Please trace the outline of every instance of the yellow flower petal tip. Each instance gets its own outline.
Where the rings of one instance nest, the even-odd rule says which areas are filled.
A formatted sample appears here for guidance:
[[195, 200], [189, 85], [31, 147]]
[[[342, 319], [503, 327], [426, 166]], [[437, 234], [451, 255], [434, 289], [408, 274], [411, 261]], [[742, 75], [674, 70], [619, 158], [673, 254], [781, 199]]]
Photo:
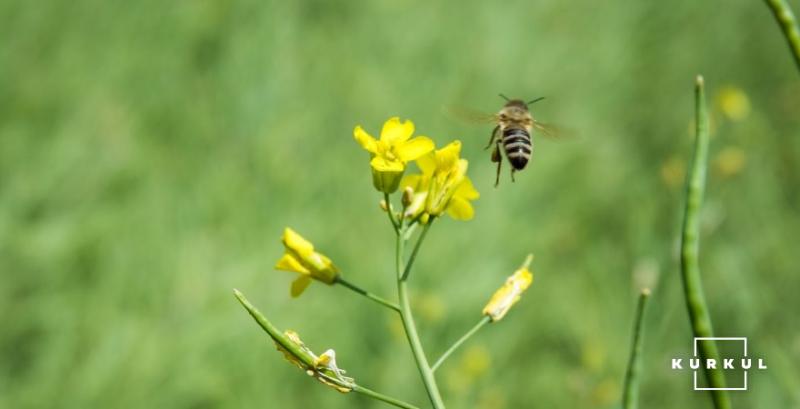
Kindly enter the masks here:
[[409, 120], [403, 122], [397, 117], [392, 117], [384, 123], [379, 140], [377, 140], [365, 131], [359, 125], [354, 128], [354, 139], [371, 154], [370, 164], [373, 175], [373, 184], [376, 189], [385, 193], [394, 193], [398, 187], [408, 162], [416, 159], [434, 150], [434, 144], [432, 140], [424, 136], [412, 137], [414, 130], [414, 123]]
[[285, 252], [275, 265], [276, 269], [297, 273], [301, 275], [292, 283], [290, 292], [293, 297], [297, 297], [308, 287], [312, 279], [320, 281], [330, 285], [335, 283], [339, 275], [339, 271], [328, 257], [315, 251], [313, 244], [292, 229], [287, 227], [284, 231], [282, 239], [285, 248]]
[[529, 255], [523, 263], [506, 281], [494, 294], [483, 310], [483, 314], [489, 317], [493, 323], [498, 321], [504, 317], [514, 304], [518, 302], [522, 294], [530, 286], [533, 281], [533, 274], [530, 272], [529, 267], [533, 259], [533, 255]]
[[360, 126], [356, 126], [354, 129], [354, 137], [357, 142], [366, 150], [371, 153], [377, 153], [377, 142], [375, 138], [370, 135]]

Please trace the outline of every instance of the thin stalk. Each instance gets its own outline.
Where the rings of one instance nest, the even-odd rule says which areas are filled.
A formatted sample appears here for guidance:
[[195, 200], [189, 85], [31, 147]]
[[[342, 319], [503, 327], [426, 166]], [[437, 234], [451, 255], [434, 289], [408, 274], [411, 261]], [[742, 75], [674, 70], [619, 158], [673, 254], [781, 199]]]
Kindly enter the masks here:
[[[694, 337], [713, 337], [713, 329], [710, 314], [705, 300], [699, 268], [699, 245], [700, 215], [705, 185], [709, 138], [708, 114], [706, 109], [703, 78], [698, 75], [695, 90], [696, 116], [696, 138], [694, 155], [687, 183], [686, 198], [681, 245], [681, 268], [683, 288]], [[717, 368], [711, 369], [706, 368], [705, 373], [708, 385], [713, 388], [725, 388], [725, 381], [723, 371]], [[713, 359], [719, 362], [719, 354], [715, 341], [707, 340], [700, 343], [700, 353], [702, 359]], [[711, 395], [716, 409], [731, 409], [731, 404], [727, 392], [723, 390], [711, 390]]]
[[651, 293], [649, 289], [643, 289], [639, 297], [636, 310], [630, 356], [624, 382], [623, 397], [623, 409], [635, 409], [638, 407], [639, 383], [639, 376], [641, 369], [641, 360], [643, 324], [644, 311]]
[[387, 300], [381, 297], [371, 293], [352, 283], [339, 276], [336, 280], [336, 283], [340, 284], [356, 293], [365, 297], [373, 301], [378, 303], [383, 306], [391, 309], [397, 312], [400, 312], [400, 307], [395, 303]]
[[415, 218], [415, 219], [408, 223], [403, 236], [403, 239], [407, 241], [411, 238], [411, 236], [416, 229], [419, 224], [417, 218]]
[[435, 219], [431, 217], [424, 226], [422, 231], [419, 237], [416, 242], [411, 254], [408, 262], [400, 278], [401, 281], [406, 281], [409, 275], [413, 264], [415, 260], [422, 243], [424, 240], [432, 224]]
[[308, 368], [313, 368], [315, 364], [313, 357], [301, 349], [300, 346], [288, 339], [285, 334], [280, 331], [257, 309], [252, 305], [242, 293], [234, 289], [235, 296], [241, 304], [248, 312], [251, 316], [271, 338], [283, 348], [303, 363]]
[[[418, 335], [412, 313], [408, 293], [407, 282], [402, 279], [402, 275], [405, 270], [403, 266], [403, 258], [404, 242], [403, 238], [404, 230], [401, 225], [396, 238], [396, 267], [398, 291], [398, 296], [401, 312], [401, 320], [416, 363], [431, 403], [435, 409], [444, 409], [445, 406], [440, 395], [436, 381], [428, 362]], [[409, 259], [409, 267], [413, 263], [413, 259]]]
[[467, 340], [481, 329], [481, 328], [492, 320], [489, 316], [484, 316], [474, 327], [465, 334], [443, 353], [441, 357], [432, 365], [431, 370], [435, 372], [440, 365], [458, 348]]
[[793, 13], [788, 4], [783, 0], [765, 0], [767, 4], [770, 8], [782, 30], [787, 41], [794, 58], [795, 62], [800, 70], [800, 29]]
[[374, 399], [379, 400], [394, 406], [407, 409], [419, 409], [418, 407], [405, 402], [382, 394], [361, 386], [357, 385], [353, 386], [353, 391], [370, 397]]
[[399, 225], [394, 216], [390, 200], [389, 195], [388, 193], [384, 193], [384, 201], [386, 204], [386, 212], [393, 227], [396, 234], [399, 234]]

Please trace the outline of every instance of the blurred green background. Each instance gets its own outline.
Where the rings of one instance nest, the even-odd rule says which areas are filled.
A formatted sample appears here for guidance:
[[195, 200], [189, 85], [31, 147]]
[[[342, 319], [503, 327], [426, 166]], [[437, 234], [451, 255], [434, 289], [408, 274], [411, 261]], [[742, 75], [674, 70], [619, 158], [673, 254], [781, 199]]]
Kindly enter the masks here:
[[[365, 386], [423, 405], [427, 400], [396, 316], [345, 290], [316, 283], [298, 300], [288, 296], [292, 274], [274, 271], [283, 226], [292, 226], [333, 259], [351, 281], [394, 298], [392, 235], [370, 181], [367, 155], [351, 138], [356, 123], [375, 135], [389, 116], [409, 118], [439, 145], [461, 138], [480, 197], [473, 222], [442, 221], [431, 231], [410, 282], [422, 338], [429, 355], [436, 356], [476, 321], [487, 298], [532, 250], [537, 281], [506, 319], [481, 331], [437, 373], [446, 402], [453, 408], [612, 408], [618, 404], [627, 356], [637, 287], [655, 287], [646, 322], [641, 404], [645, 408], [709, 408], [710, 398], [691, 389], [691, 374], [669, 370], [669, 358], [691, 354], [691, 337], [678, 274], [677, 248], [686, 164], [692, 149], [693, 83], [696, 73], [705, 74], [713, 122], [707, 201], [703, 211], [701, 269], [717, 335], [749, 337], [752, 355], [766, 358], [769, 370], [751, 374], [751, 391], [731, 394], [735, 407], [800, 408], [800, 276], [795, 263], [800, 229], [800, 77], [773, 17], [761, 1], [595, 2], [462, 1], [445, 3], [404, 0], [373, 2], [291, 1], [160, 1], [116, 2], [78, 0], [71, 2], [1, 2], [0, 20], [0, 407], [351, 408], [387, 407], [357, 395], [343, 396], [318, 384], [287, 363], [231, 295], [238, 287], [280, 328], [295, 329], [315, 352], [335, 347], [339, 364]], [[473, 125], [446, 114], [453, 105], [492, 113], [503, 104], [497, 93], [526, 98], [548, 96], [533, 110], [538, 119], [563, 126], [572, 136], [556, 142], [537, 140], [532, 164], [511, 185], [506, 172], [497, 190], [485, 143], [492, 125]]]

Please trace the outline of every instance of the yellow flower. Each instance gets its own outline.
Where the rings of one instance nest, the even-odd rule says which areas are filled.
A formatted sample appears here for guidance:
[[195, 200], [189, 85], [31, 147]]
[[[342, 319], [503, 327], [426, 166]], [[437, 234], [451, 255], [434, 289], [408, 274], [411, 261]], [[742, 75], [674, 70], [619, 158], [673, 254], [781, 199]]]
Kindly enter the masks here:
[[453, 218], [457, 220], [468, 220], [474, 217], [474, 210], [470, 202], [478, 198], [479, 194], [475, 189], [471, 181], [466, 175], [468, 161], [460, 158], [461, 141], [455, 141], [442, 148], [419, 158], [417, 162], [422, 174], [410, 175], [406, 176], [401, 183], [404, 187], [409, 187], [414, 191], [410, 205], [406, 208], [405, 217], [413, 217], [422, 214], [424, 219], [427, 215], [436, 217], [446, 212]]
[[292, 283], [291, 290], [291, 295], [295, 297], [299, 296], [306, 288], [310, 284], [312, 279], [318, 280], [330, 285], [335, 283], [339, 273], [338, 269], [333, 264], [329, 258], [324, 255], [314, 251], [313, 245], [293, 230], [287, 227], [284, 232], [282, 239], [286, 252], [276, 264], [275, 268], [281, 270], [300, 273], [300, 276]]
[[518, 302], [522, 294], [531, 284], [533, 280], [533, 276], [528, 268], [534, 256], [529, 255], [521, 267], [514, 272], [506, 281], [502, 287], [496, 291], [488, 303], [483, 310], [483, 314], [490, 317], [492, 322], [496, 322], [503, 318], [513, 305]]
[[370, 163], [373, 176], [373, 183], [376, 189], [385, 193], [392, 193], [397, 190], [401, 178], [408, 162], [416, 159], [434, 149], [434, 144], [432, 140], [423, 136], [411, 138], [414, 131], [414, 124], [409, 120], [402, 123], [398, 117], [392, 117], [384, 123], [379, 140], [377, 140], [365, 131], [359, 125], [354, 128], [354, 137], [359, 144], [372, 155]]

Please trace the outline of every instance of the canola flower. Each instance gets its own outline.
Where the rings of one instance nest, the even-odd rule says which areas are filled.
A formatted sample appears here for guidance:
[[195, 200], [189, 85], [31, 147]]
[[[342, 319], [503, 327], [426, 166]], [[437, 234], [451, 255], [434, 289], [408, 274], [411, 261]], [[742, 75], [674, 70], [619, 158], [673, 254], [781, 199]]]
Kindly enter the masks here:
[[496, 291], [483, 310], [483, 314], [489, 317], [493, 323], [498, 321], [504, 317], [514, 304], [518, 302], [522, 294], [531, 284], [533, 280], [533, 276], [528, 268], [533, 259], [533, 255], [529, 255], [524, 262], [506, 281], [501, 288]]
[[401, 122], [398, 117], [392, 117], [384, 123], [379, 140], [369, 134], [360, 126], [356, 126], [354, 130], [354, 138], [361, 146], [371, 154], [370, 164], [372, 169], [373, 185], [379, 191], [390, 194], [397, 190], [408, 162], [415, 160], [434, 149], [434, 143], [430, 138], [423, 136], [411, 137], [415, 129], [412, 121]]
[[285, 249], [285, 253], [278, 261], [274, 267], [277, 269], [301, 274], [291, 285], [291, 295], [297, 298], [308, 286], [312, 280], [317, 280], [330, 285], [334, 284], [339, 276], [339, 271], [329, 258], [322, 254], [315, 251], [313, 244], [305, 239], [293, 230], [287, 227], [284, 231], [282, 239]]
[[413, 218], [420, 216], [423, 223], [430, 217], [437, 217], [445, 212], [455, 220], [471, 220], [474, 216], [474, 210], [470, 201], [477, 199], [480, 195], [466, 175], [468, 160], [460, 158], [461, 142], [457, 140], [444, 147], [419, 158], [416, 162], [422, 173], [405, 176], [400, 184], [406, 189], [403, 200], [409, 203], [405, 210], [404, 217]]

